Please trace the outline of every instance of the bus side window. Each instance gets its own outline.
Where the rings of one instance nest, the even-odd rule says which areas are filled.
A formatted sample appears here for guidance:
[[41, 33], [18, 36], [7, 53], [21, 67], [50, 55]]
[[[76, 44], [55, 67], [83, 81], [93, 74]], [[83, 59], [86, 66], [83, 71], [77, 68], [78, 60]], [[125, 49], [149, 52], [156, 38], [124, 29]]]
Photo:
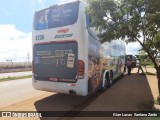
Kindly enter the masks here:
[[89, 16], [90, 15], [86, 15], [86, 23], [87, 27], [90, 27], [91, 25], [91, 20]]

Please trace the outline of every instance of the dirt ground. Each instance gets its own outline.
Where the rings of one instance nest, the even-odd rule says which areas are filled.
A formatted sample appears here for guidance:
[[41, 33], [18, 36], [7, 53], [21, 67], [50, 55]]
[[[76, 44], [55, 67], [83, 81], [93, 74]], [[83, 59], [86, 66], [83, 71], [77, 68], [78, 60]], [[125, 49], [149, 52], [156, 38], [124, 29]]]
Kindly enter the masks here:
[[[147, 77], [147, 80], [150, 87], [151, 92], [154, 99], [157, 99], [158, 95], [159, 97], [158, 87], [158, 83], [156, 75], [150, 75], [145, 76]], [[156, 72], [155, 68], [147, 67], [145, 71], [145, 68], [142, 69], [146, 72], [147, 69], [147, 72], [151, 73], [152, 74], [152, 73], [155, 74], [156, 74]], [[136, 68], [132, 70], [132, 73], [137, 73], [137, 68]]]
[[[150, 75], [144, 76], [146, 75], [137, 74], [137, 68], [134, 68], [131, 75], [125, 75], [125, 77], [119, 81], [116, 82], [112, 87], [107, 90], [100, 96], [89, 105], [85, 108], [84, 107], [83, 111], [150, 111], [152, 108], [154, 98], [155, 99], [159, 96], [158, 91], [157, 80], [155, 75]], [[154, 117], [155, 118], [151, 117], [76, 117], [72, 118], [66, 118], [61, 120], [71, 120], [69, 119], [76, 120], [82, 120], [80, 119], [87, 120], [98, 120], [96, 119], [103, 120], [160, 120], [160, 118]], [[147, 68], [147, 72], [154, 73], [155, 73], [155, 69], [153, 68]]]
[[[76, 103], [76, 105], [75, 109], [73, 107], [72, 111], [76, 111], [76, 110], [81, 111], [148, 111], [152, 109], [152, 104], [154, 99], [156, 99], [158, 95], [158, 91], [157, 80], [155, 75], [150, 75], [144, 76], [146, 75], [137, 74], [137, 68], [136, 68], [132, 70], [132, 74], [130, 75], [126, 75], [121, 79], [119, 80], [109, 88], [108, 89], [97, 96], [93, 100], [86, 104], [85, 102], [81, 102], [80, 101], [78, 105]], [[48, 94], [46, 94], [41, 96], [15, 104], [11, 106], [9, 106], [3, 109], [1, 109], [1, 111], [12, 110], [21, 110], [19, 111], [28, 110], [34, 111], [43, 110], [41, 109], [37, 109], [37, 105], [44, 110], [53, 110], [54, 106], [58, 111], [61, 108], [66, 109], [65, 103], [69, 103], [70, 100], [72, 104], [78, 102], [81, 98], [81, 97], [62, 95], [54, 95]], [[147, 117], [95, 117], [81, 117], [77, 114], [76, 113], [75, 117], [64, 117], [56, 119], [57, 118], [35, 118], [38, 120], [38, 119], [43, 120], [160, 120], [160, 118], [154, 117], [155, 118]], [[147, 72], [154, 73], [156, 72], [153, 68], [147, 68]], [[71, 108], [70, 104], [68, 108]], [[17, 119], [21, 120], [21, 118]], [[76, 98], [78, 99], [73, 99]], [[9, 119], [4, 119], [7, 120]]]

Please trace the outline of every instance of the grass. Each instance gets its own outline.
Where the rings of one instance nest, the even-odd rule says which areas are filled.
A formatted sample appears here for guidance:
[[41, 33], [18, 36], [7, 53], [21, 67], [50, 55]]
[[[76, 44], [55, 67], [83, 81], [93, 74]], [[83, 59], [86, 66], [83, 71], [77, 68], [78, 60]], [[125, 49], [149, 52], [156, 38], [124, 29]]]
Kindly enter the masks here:
[[146, 72], [142, 73], [138, 73], [141, 75], [152, 75], [156, 76], [156, 73]]
[[156, 75], [156, 73], [146, 72], [144, 73], [147, 75]]
[[143, 108], [147, 109], [149, 111], [153, 111], [153, 107], [152, 109], [154, 102], [155, 101], [144, 101], [143, 106]]
[[160, 105], [159, 104], [159, 100], [157, 99], [158, 100], [154, 100], [154, 104]]
[[156, 101], [155, 99], [156, 103], [154, 103], [160, 105], [160, 97], [157, 97]]
[[[143, 110], [147, 112], [145, 113], [149, 112], [147, 113], [152, 113], [152, 112], [158, 115], [159, 116], [160, 115], [159, 110], [154, 109], [153, 106], [155, 103], [158, 104], [158, 101], [156, 100], [152, 100], [154, 101], [146, 101], [141, 105], [143, 105], [142, 108], [147, 110]], [[160, 117], [155, 117], [151, 116], [153, 117], [149, 116], [151, 117], [147, 116], [149, 117], [141, 117], [140, 116], [141, 120], [160, 120]], [[157, 112], [158, 112], [158, 113], [157, 114]]]
[[13, 80], [23, 79], [27, 78], [31, 78], [33, 76], [31, 75], [26, 75], [28, 76], [24, 76], [14, 77], [16, 76], [12, 77], [8, 76], [9, 77], [1, 78], [0, 81], [1, 82]]

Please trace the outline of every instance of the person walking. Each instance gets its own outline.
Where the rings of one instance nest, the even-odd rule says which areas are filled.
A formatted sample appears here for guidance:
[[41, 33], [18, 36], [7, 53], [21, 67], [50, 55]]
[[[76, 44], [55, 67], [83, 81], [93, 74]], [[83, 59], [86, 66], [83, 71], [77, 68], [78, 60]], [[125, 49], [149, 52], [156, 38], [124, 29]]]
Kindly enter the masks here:
[[129, 57], [127, 60], [127, 61], [126, 65], [127, 63], [128, 75], [132, 74], [131, 73], [131, 61]]
[[137, 58], [136, 65], [138, 68], [138, 72], [137, 72], [139, 75], [139, 71], [140, 69], [143, 74], [144, 72], [141, 66], [141, 62], [139, 58], [138, 60]]

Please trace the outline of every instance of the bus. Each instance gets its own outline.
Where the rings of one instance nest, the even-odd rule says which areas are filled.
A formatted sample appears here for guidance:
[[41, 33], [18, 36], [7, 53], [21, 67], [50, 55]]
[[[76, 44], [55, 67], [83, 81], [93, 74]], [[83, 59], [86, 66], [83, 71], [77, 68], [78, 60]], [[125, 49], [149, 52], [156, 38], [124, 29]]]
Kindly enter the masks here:
[[135, 68], [136, 66], [136, 60], [137, 60], [135, 56], [131, 55], [126, 55], [126, 60], [127, 62], [127, 58], [131, 58], [130, 59], [132, 63], [131, 64], [131, 68]]
[[90, 26], [90, 17], [86, 14], [86, 10], [87, 4], [83, 1], [78, 0], [74, 1], [65, 3], [57, 4], [41, 10], [35, 12], [34, 16], [33, 25], [32, 36], [33, 58], [33, 62], [32, 64], [33, 68], [33, 72], [32, 83], [34, 88], [38, 90], [55, 92], [60, 93], [78, 95], [85, 96], [98, 90], [102, 88], [105, 89], [112, 84], [115, 78], [123, 75], [123, 69], [125, 61], [125, 50], [124, 46], [116, 41], [112, 43], [105, 43], [101, 45], [94, 31]]

